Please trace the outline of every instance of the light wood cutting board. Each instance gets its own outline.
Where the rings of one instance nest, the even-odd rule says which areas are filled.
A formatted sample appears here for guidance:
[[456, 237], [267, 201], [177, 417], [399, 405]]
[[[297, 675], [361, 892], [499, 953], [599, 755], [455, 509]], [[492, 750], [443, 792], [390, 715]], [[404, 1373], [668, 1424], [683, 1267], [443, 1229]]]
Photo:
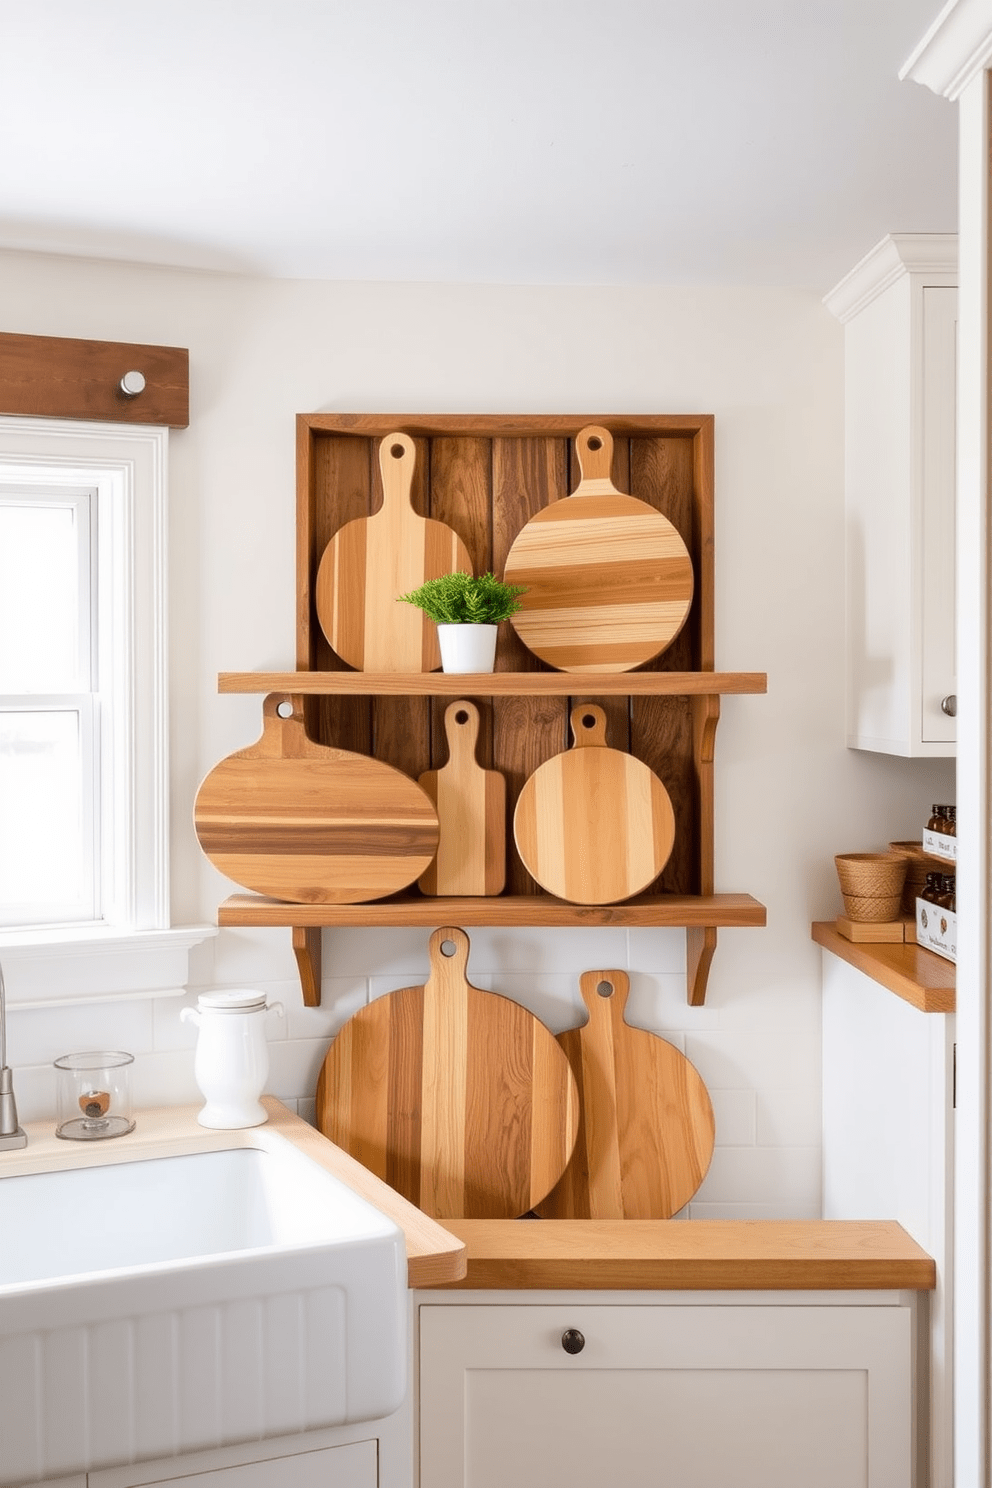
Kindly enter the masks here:
[[580, 1094], [580, 1125], [575, 1151], [562, 1180], [538, 1209], [545, 1218], [668, 1219], [693, 1197], [704, 1179], [714, 1149], [715, 1123], [709, 1096], [697, 1070], [677, 1048], [658, 1036], [629, 1026], [624, 1016], [630, 980], [622, 970], [589, 971], [580, 976], [580, 991], [590, 1019], [583, 1027], [560, 1034], [558, 1040], [567, 1054]]
[[515, 1218], [532, 1209], [558, 1181], [573, 1150], [578, 1122], [575, 1082], [566, 1057], [548, 1029], [532, 1014], [510, 999], [475, 988], [467, 981], [468, 936], [458, 927], [441, 927], [429, 939], [431, 969], [427, 984], [398, 990], [372, 1001], [343, 1026], [331, 1045], [317, 1085], [317, 1124], [322, 1133], [433, 1218]]
[[547, 891], [571, 902], [594, 904], [616, 903], [641, 891], [662, 871], [674, 844], [674, 813], [668, 793], [660, 779], [640, 759], [606, 746], [606, 715], [599, 705], [583, 704], [573, 708], [570, 717], [575, 747], [541, 764], [523, 785], [514, 813], [514, 835], [519, 855], [532, 877]]
[[[203, 851], [223, 874], [252, 891], [287, 901], [303, 903], [353, 903], [381, 898], [413, 883], [431, 861], [439, 839], [436, 809], [421, 787], [400, 771], [364, 755], [322, 746], [306, 736], [301, 699], [273, 693], [263, 703], [263, 737], [219, 763], [202, 782], [194, 806], [195, 831]], [[279, 706], [289, 707], [288, 717], [280, 717]]]
[[416, 460], [414, 440], [400, 432], [385, 436], [378, 449], [383, 488], [382, 506], [373, 516], [346, 523], [331, 539], [321, 558], [315, 582], [315, 603], [320, 624], [331, 647], [356, 669], [377, 672], [427, 672], [440, 666], [436, 624], [414, 606], [397, 600], [430, 579], [456, 571], [473, 572], [471, 557], [459, 536], [444, 523], [418, 515], [411, 505], [410, 495]]
[[547, 506], [530, 519], [514, 540], [505, 565], [504, 582], [526, 586], [521, 608], [510, 622], [527, 647], [554, 668], [570, 672], [630, 670], [661, 653], [677, 635], [689, 614], [695, 584], [689, 552], [675, 526], [655, 506], [618, 491], [611, 481], [612, 435], [602, 426], [589, 425], [576, 436], [575, 444], [582, 480], [572, 495]]
[[440, 837], [436, 856], [419, 881], [423, 893], [431, 895], [499, 895], [505, 885], [506, 784], [502, 773], [482, 768], [475, 759], [479, 728], [479, 710], [471, 701], [463, 700], [452, 703], [445, 711], [445, 728], [449, 750], [448, 762], [439, 770], [423, 773], [418, 780], [437, 808]]

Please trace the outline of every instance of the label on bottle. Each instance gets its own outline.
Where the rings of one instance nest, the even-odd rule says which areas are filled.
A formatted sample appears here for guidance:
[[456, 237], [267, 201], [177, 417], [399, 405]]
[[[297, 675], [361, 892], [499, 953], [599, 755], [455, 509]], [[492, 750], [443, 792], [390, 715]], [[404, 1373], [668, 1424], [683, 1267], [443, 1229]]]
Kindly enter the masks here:
[[923, 837], [923, 849], [927, 854], [952, 862], [956, 862], [957, 854], [957, 837], [934, 832], [929, 827], [924, 830]]
[[957, 920], [956, 913], [918, 898], [916, 902], [917, 943], [956, 964]]

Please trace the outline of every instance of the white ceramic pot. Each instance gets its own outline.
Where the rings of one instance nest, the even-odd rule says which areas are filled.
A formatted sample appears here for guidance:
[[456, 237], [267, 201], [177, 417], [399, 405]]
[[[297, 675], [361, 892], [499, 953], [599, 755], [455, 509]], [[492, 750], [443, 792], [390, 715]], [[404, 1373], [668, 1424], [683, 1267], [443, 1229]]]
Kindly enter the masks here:
[[481, 673], [494, 671], [496, 643], [498, 630], [497, 624], [448, 624], [440, 623], [437, 627], [443, 671], [447, 673]]
[[267, 1114], [259, 1099], [268, 1076], [269, 1060], [264, 1028], [266, 1011], [271, 1010], [283, 1016], [282, 1003], [267, 1004], [264, 994], [249, 989], [200, 994], [197, 1009], [186, 1007], [180, 1011], [180, 1020], [193, 1022], [199, 1030], [194, 1065], [195, 1080], [207, 1103], [197, 1117], [199, 1125], [213, 1129], [237, 1129], [259, 1125], [267, 1122]]

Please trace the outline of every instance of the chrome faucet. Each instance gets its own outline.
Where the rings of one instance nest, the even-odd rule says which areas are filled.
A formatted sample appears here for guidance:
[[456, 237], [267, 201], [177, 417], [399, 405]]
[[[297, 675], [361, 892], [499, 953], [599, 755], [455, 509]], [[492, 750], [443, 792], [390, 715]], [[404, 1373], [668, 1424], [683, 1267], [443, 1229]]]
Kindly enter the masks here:
[[5, 989], [2, 969], [0, 965], [0, 1151], [20, 1148], [27, 1145], [27, 1136], [18, 1124], [16, 1106], [12, 1085], [12, 1070], [7, 1066], [6, 1055]]

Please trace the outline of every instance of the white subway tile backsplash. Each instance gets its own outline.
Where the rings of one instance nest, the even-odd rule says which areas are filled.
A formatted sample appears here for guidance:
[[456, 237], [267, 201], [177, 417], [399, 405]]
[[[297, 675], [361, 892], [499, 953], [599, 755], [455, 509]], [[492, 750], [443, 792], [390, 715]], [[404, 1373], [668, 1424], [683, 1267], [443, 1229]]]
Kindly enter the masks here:
[[230, 927], [221, 929], [214, 942], [214, 957], [207, 985], [254, 988], [259, 982], [286, 981], [296, 976], [296, 963], [292, 948], [291, 933], [287, 928]]
[[551, 931], [537, 927], [476, 927], [467, 929], [471, 944], [469, 958], [469, 979], [474, 981], [473, 972], [558, 974], [569, 973], [577, 977], [580, 972], [603, 967], [627, 968], [627, 932], [623, 927], [607, 926], [557, 928]]
[[686, 1003], [685, 974], [648, 972], [633, 968], [630, 973], [630, 989], [626, 1009], [626, 1020], [633, 1026], [672, 1037], [674, 1030], [683, 1030], [714, 1026], [720, 1022], [719, 1011], [707, 1007], [693, 1008]]
[[[67, 1053], [95, 1050], [123, 1050], [136, 1055], [153, 1049], [153, 1000], [110, 1003], [65, 1004], [57, 1010], [9, 1008], [7, 1014], [8, 1059], [12, 1065], [46, 1063]], [[181, 1005], [181, 999], [163, 999], [175, 1008]]]
[[717, 1145], [724, 1147], [748, 1147], [755, 1145], [757, 1128], [756, 1115], [756, 1096], [753, 1090], [715, 1090], [710, 1092], [715, 1121]]
[[765, 1085], [755, 1093], [756, 1107], [756, 1142], [763, 1146], [771, 1146], [792, 1144], [817, 1146], [821, 1139], [822, 1105], [820, 1083], [817, 1079], [805, 1088], [778, 1088]]
[[788, 1206], [789, 1214], [817, 1217], [820, 1211], [821, 1161], [819, 1147], [728, 1147], [716, 1146], [709, 1170], [693, 1204], [708, 1202]]
[[136, 1113], [141, 1109], [176, 1104], [204, 1103], [194, 1077], [192, 1050], [175, 1050], [145, 1054], [136, 1059], [132, 1071], [132, 1094]]
[[402, 928], [354, 927], [325, 930], [323, 936], [322, 962], [324, 975], [333, 978], [377, 975], [396, 978], [394, 986], [422, 984], [429, 970], [428, 943], [431, 932], [429, 928]]
[[312, 1008], [303, 1005], [298, 982], [294, 993], [288, 989], [283, 998], [286, 1008], [286, 1032], [289, 1039], [331, 1039], [346, 1021], [368, 1002], [368, 978], [363, 976], [326, 976], [322, 982], [320, 1007]]
[[686, 939], [684, 930], [675, 928], [645, 927], [631, 927], [627, 930], [628, 950], [628, 959], [622, 964], [629, 965], [632, 970], [681, 976], [683, 984], [683, 1001], [686, 964]]
[[56, 1073], [51, 1062], [39, 1065], [13, 1067], [13, 1085], [19, 1124], [36, 1121], [51, 1121], [54, 1129], [56, 1117]]
[[270, 1071], [266, 1086], [266, 1092], [282, 1100], [311, 1099], [315, 1097], [317, 1081], [330, 1041], [326, 1039], [303, 1040], [294, 1038], [270, 1047]]
[[687, 1218], [695, 1220], [718, 1220], [741, 1221], [745, 1220], [814, 1219], [819, 1217], [819, 1209], [811, 1213], [807, 1202], [793, 1199], [784, 1194], [778, 1203], [703, 1202], [694, 1200], [688, 1205]]
[[717, 1028], [687, 1031], [685, 1051], [710, 1089], [729, 1088], [762, 1088], [768, 1086], [805, 1088], [819, 1079], [819, 1042], [777, 1036], [777, 1030], [728, 1030]]

